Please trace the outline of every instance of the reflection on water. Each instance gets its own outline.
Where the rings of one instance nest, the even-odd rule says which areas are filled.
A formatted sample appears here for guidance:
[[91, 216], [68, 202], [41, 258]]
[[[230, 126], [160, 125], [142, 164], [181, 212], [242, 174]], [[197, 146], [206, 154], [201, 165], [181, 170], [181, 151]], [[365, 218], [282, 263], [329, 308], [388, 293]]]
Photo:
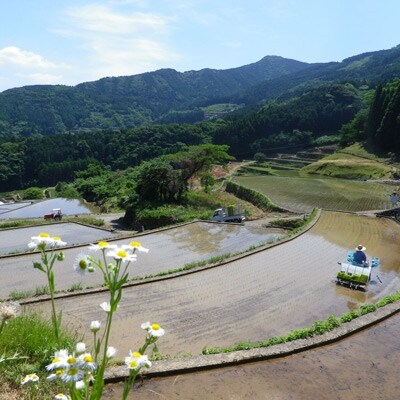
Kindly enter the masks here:
[[245, 226], [232, 224], [221, 224], [205, 222], [203, 223], [189, 224], [178, 229], [173, 229], [165, 232], [166, 235], [171, 237], [173, 243], [177, 243], [182, 247], [198, 254], [211, 254], [209, 253], [221, 254], [221, 249], [225, 253], [233, 253], [247, 249], [250, 245], [254, 243], [258, 244], [280, 238], [284, 234], [275, 233], [271, 230], [254, 228], [252, 229]]
[[91, 210], [89, 205], [85, 204], [82, 199], [53, 198], [35, 203], [26, 203], [26, 202], [1, 205], [0, 212], [0, 219], [19, 218], [38, 218], [42, 217], [46, 214], [50, 213], [53, 208], [61, 208], [64, 215], [86, 214], [90, 214], [95, 210]]

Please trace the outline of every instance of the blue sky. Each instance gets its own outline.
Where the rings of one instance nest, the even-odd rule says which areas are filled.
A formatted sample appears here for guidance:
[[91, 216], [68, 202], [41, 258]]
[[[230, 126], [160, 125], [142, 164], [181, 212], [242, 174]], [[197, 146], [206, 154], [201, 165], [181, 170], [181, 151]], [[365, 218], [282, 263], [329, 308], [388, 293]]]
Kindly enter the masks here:
[[0, 90], [34, 84], [60, 84], [73, 85], [107, 76], [131, 75], [163, 68], [173, 68], [181, 72], [206, 68], [226, 69], [256, 62], [266, 55], [275, 55], [307, 62], [340, 61], [347, 57], [365, 52], [392, 48], [400, 43], [400, 2], [396, 0], [147, 0], [12, 0], [2, 0], [0, 16]]

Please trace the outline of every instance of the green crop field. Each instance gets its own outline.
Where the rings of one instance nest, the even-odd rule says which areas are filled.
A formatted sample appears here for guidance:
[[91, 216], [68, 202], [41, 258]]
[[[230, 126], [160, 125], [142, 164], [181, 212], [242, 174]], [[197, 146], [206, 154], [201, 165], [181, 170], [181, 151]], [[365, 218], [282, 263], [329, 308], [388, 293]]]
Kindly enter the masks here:
[[386, 209], [390, 207], [389, 196], [397, 187], [392, 185], [330, 178], [317, 178], [293, 176], [238, 176], [234, 178], [234, 182], [260, 192], [265, 195], [273, 202], [279, 206], [298, 212], [309, 212], [315, 207], [327, 209], [346, 211], [355, 211], [378, 210]]

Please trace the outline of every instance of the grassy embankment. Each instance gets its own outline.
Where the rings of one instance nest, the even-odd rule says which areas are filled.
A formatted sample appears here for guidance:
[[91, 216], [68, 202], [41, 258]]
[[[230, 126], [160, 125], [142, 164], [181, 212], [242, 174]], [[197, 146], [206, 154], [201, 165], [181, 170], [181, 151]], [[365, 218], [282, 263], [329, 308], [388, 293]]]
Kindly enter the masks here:
[[300, 171], [301, 176], [312, 175], [318, 175], [348, 179], [392, 179], [398, 172], [398, 165], [391, 162], [390, 158], [370, 152], [361, 144], [357, 143], [352, 145], [322, 159], [303, 167]]

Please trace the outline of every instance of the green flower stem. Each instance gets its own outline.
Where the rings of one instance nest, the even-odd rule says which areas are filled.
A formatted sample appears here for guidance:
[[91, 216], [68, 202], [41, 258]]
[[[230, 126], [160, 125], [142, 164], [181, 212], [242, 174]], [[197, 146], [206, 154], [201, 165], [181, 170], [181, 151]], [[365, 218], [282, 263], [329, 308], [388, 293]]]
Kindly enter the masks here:
[[53, 250], [50, 255], [50, 261], [44, 246], [40, 247], [42, 263], [44, 267], [42, 270], [46, 273], [49, 289], [51, 301], [52, 313], [52, 321], [54, 329], [55, 337], [59, 345], [60, 343], [60, 328], [61, 318], [57, 317], [55, 302], [55, 285], [53, 267], [55, 262], [57, 258], [57, 254], [55, 254]]
[[6, 318], [3, 318], [1, 322], [0, 329], [0, 335], [6, 323]]
[[140, 370], [140, 368], [138, 369], [134, 369], [134, 370], [130, 372], [129, 378], [125, 381], [124, 386], [123, 394], [122, 396], [122, 400], [126, 400], [128, 395], [135, 380]]

